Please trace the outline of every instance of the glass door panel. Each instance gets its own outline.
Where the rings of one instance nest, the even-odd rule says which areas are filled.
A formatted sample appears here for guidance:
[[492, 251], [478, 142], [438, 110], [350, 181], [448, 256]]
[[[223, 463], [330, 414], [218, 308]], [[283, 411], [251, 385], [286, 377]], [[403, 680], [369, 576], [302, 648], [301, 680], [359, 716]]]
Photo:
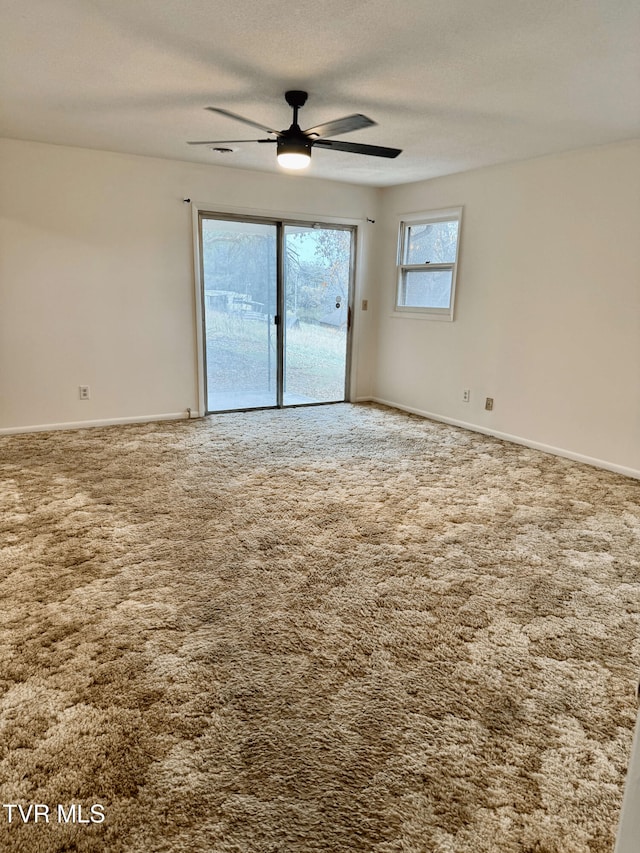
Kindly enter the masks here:
[[274, 322], [277, 311], [277, 224], [253, 222], [201, 217], [201, 250], [203, 270], [207, 410], [212, 412], [239, 409], [277, 406], [277, 327]]
[[352, 229], [321, 226], [284, 225], [284, 318], [283, 405], [343, 401], [346, 397], [347, 343], [350, 286], [352, 267]]

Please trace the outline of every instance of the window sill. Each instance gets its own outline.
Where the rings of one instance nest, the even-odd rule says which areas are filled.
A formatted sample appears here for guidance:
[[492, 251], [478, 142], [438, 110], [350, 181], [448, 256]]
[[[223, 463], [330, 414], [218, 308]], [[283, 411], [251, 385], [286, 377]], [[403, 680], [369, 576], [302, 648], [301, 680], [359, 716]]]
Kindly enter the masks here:
[[432, 320], [438, 321], [453, 322], [453, 311], [447, 310], [439, 312], [426, 310], [396, 309], [391, 314], [391, 318], [402, 319], [400, 318], [409, 319]]

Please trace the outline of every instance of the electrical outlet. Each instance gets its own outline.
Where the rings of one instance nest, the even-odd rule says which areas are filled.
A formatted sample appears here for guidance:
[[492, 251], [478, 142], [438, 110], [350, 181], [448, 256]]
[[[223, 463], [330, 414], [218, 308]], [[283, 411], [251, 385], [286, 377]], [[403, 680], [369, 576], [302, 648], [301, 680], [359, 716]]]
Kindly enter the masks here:
[[463, 402], [470, 402], [470, 391], [469, 389], [465, 389], [464, 391], [463, 389]]
[[494, 399], [490, 397], [487, 397], [485, 403], [485, 410], [489, 411], [493, 411]]
[[90, 400], [90, 387], [87, 385], [79, 385], [79, 398], [82, 400]]
[[361, 305], [362, 311], [367, 311], [368, 309], [368, 300], [366, 299], [362, 299]]

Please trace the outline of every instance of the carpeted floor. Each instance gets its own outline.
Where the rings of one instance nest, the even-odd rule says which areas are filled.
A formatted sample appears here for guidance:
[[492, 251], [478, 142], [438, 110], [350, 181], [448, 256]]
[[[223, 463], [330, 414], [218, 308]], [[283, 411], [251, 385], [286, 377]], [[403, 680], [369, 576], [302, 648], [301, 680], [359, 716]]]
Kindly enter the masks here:
[[[377, 406], [341, 406], [225, 415], [201, 420], [0, 438], [0, 850], [18, 853], [81, 851], [116, 853], [611, 853], [635, 718], [634, 684], [640, 665], [638, 595], [640, 576], [640, 482]], [[32, 804], [42, 805], [35, 824]]]

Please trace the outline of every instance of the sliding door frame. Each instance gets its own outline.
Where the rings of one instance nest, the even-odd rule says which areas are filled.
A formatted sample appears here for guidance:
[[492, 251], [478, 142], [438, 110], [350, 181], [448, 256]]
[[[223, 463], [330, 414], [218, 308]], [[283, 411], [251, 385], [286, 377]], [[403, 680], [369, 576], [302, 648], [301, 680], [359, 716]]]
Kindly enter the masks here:
[[279, 409], [283, 408], [284, 388], [283, 378], [284, 374], [285, 346], [285, 303], [286, 297], [284, 283], [284, 226], [282, 220], [275, 220], [277, 226], [276, 249], [276, 307], [278, 318], [276, 333], [276, 356], [277, 360], [276, 377], [276, 407]]
[[[338, 217], [314, 216], [307, 214], [230, 207], [220, 210], [211, 205], [195, 202], [191, 203], [193, 231], [196, 341], [198, 408], [197, 417], [213, 413], [208, 410], [205, 348], [206, 344], [206, 320], [204, 284], [204, 261], [202, 255], [202, 219], [214, 219], [253, 222], [277, 226], [277, 309], [279, 320], [276, 331], [277, 345], [277, 408], [283, 408], [284, 342], [285, 295], [284, 276], [284, 227], [288, 225], [350, 230], [352, 235], [351, 246], [347, 336], [345, 370], [345, 400], [350, 402], [356, 368], [355, 347], [355, 304], [360, 289], [358, 274], [361, 247], [360, 230], [364, 224], [364, 220]], [[329, 402], [295, 404], [285, 408], [315, 405], [332, 405]]]

